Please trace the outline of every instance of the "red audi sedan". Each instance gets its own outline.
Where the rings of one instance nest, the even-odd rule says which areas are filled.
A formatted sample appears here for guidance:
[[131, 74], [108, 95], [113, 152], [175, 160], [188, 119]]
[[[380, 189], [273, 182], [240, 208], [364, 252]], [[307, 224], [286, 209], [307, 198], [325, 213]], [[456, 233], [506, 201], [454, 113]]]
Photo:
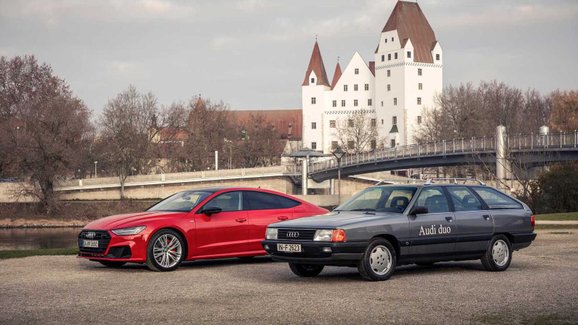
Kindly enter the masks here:
[[137, 263], [144, 263], [153, 271], [173, 271], [185, 260], [208, 259], [230, 257], [249, 257], [267, 254], [260, 244], [265, 237], [265, 230], [270, 223], [327, 213], [327, 210], [291, 196], [269, 190], [252, 188], [208, 188], [179, 192], [159, 202], [144, 212], [111, 216], [96, 220], [86, 225], [78, 236], [79, 257], [95, 261], [110, 267], [120, 267], [128, 262]]

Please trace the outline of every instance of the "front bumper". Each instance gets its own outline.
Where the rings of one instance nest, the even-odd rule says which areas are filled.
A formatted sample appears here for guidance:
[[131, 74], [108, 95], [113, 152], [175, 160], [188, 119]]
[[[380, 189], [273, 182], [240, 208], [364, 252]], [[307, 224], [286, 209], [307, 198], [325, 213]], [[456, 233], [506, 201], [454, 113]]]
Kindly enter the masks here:
[[[79, 235], [78, 242], [79, 252], [78, 257], [93, 260], [103, 260], [142, 263], [146, 261], [146, 241], [144, 235], [140, 234], [132, 236], [118, 236], [109, 231], [97, 230], [83, 230]], [[98, 248], [86, 247], [83, 246], [83, 240], [87, 239], [82, 235], [86, 232], [96, 232], [97, 234]]]
[[[271, 255], [273, 260], [287, 262], [311, 264], [336, 265], [352, 265], [357, 263], [360, 259], [368, 244], [367, 242], [346, 242], [340, 243], [324, 242], [302, 241], [294, 241], [264, 240], [262, 244], [267, 253]], [[278, 252], [277, 248], [277, 244], [300, 244], [302, 252], [297, 253]]]

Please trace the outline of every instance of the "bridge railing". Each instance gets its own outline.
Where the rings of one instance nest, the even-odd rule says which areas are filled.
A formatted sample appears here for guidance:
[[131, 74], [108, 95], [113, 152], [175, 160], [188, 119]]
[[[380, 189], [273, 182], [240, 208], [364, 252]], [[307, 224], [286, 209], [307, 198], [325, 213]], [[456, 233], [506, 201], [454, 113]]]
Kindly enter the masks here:
[[[495, 137], [474, 137], [470, 138], [461, 138], [450, 140], [446, 140], [389, 148], [379, 149], [369, 152], [364, 152], [357, 154], [345, 155], [341, 160], [341, 167], [352, 166], [374, 161], [380, 161], [393, 160], [407, 158], [436, 156], [452, 154], [473, 153], [484, 153], [496, 151], [496, 141]], [[526, 150], [556, 148], [576, 148], [578, 144], [578, 132], [571, 132], [551, 133], [547, 135], [530, 134], [510, 135], [507, 139], [507, 145], [509, 150]], [[332, 159], [319, 162], [311, 163], [309, 167], [309, 172], [313, 173], [329, 169], [333, 169], [337, 168], [337, 159]]]

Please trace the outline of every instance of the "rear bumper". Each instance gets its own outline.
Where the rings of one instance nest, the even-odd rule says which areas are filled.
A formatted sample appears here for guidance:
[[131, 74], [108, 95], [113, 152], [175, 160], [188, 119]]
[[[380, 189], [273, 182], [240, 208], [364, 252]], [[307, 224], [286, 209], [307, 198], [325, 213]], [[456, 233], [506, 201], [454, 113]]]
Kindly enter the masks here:
[[[342, 243], [320, 242], [302, 242], [296, 241], [294, 242], [288, 241], [266, 240], [261, 243], [269, 255], [270, 254], [273, 260], [287, 262], [310, 264], [337, 265], [349, 265], [356, 264], [360, 259], [368, 243], [364, 242], [348, 242]], [[298, 253], [293, 253], [279, 252], [277, 249], [277, 244], [300, 244], [302, 252]]]
[[536, 233], [531, 232], [533, 233], [513, 233], [511, 234], [512, 242], [512, 246], [513, 250], [517, 250], [528, 247], [536, 237]]

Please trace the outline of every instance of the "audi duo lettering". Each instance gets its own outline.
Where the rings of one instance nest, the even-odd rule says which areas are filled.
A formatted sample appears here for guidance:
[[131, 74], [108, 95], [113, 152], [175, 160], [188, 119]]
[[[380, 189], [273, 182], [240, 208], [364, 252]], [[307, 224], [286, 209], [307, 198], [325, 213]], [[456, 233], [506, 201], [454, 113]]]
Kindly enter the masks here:
[[528, 247], [536, 237], [534, 230], [535, 219], [527, 205], [495, 189], [482, 185], [450, 184], [425, 184], [421, 185], [388, 185], [371, 187], [362, 191], [327, 215], [317, 216], [271, 224], [267, 229], [263, 247], [275, 260], [288, 262], [292, 272], [299, 276], [308, 277], [319, 275], [326, 265], [357, 267], [363, 279], [376, 281], [389, 279], [397, 266], [407, 264], [430, 265], [435, 262], [480, 259], [485, 269], [491, 271], [504, 271], [509, 267], [514, 251]]

